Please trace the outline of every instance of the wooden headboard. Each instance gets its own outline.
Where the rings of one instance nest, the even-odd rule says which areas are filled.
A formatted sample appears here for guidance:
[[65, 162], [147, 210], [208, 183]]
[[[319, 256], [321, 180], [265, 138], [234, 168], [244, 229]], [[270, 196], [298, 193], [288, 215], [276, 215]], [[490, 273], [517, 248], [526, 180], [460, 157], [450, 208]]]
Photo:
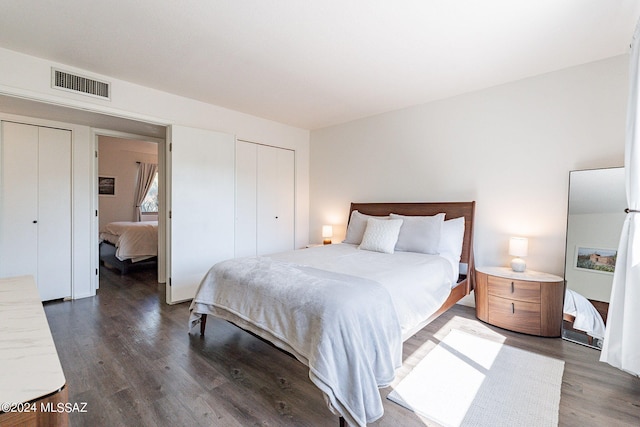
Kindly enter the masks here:
[[467, 274], [469, 291], [473, 288], [475, 277], [474, 270], [473, 243], [474, 213], [475, 215], [475, 201], [469, 202], [444, 202], [432, 203], [426, 202], [412, 203], [402, 202], [396, 203], [392, 202], [380, 203], [351, 203], [349, 214], [349, 219], [351, 216], [351, 212], [357, 210], [361, 213], [369, 215], [380, 216], [385, 216], [392, 213], [409, 216], [431, 216], [440, 213], [446, 213], [445, 220], [462, 217], [465, 217], [465, 229], [461, 259], [461, 263], [467, 264]]

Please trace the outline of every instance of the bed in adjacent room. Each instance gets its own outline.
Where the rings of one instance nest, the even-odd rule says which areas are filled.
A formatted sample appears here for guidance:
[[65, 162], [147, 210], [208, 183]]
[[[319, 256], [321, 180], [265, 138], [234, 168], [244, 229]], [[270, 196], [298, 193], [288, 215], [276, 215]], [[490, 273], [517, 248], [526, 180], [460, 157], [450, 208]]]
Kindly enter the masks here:
[[191, 305], [190, 329], [200, 324], [200, 332], [204, 335], [207, 315], [212, 315], [227, 320], [284, 350], [309, 367], [309, 378], [323, 393], [331, 411], [340, 416], [341, 424], [364, 425], [384, 415], [378, 389], [390, 385], [402, 363], [402, 343], [468, 293], [473, 287], [472, 237], [475, 202], [450, 203], [352, 203], [346, 239], [343, 243], [316, 247], [258, 257], [232, 259], [216, 264], [205, 276]]
[[158, 251], [158, 221], [152, 221], [132, 222], [124, 221], [108, 223], [100, 233], [100, 261], [119, 269], [123, 275], [126, 274], [129, 267], [134, 264], [156, 262]]

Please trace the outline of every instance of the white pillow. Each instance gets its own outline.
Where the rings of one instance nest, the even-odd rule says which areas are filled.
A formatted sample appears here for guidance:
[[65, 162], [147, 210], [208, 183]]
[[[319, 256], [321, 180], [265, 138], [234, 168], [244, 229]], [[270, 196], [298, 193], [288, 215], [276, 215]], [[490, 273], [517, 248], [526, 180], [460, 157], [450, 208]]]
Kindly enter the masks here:
[[403, 221], [402, 219], [377, 219], [371, 217], [367, 219], [367, 224], [361, 244], [357, 247], [359, 249], [393, 254], [394, 250]]
[[403, 251], [430, 254], [438, 254], [439, 245], [440, 243], [442, 226], [446, 215], [443, 212], [433, 216], [404, 216], [391, 213], [391, 219], [404, 219], [395, 248], [398, 251]]
[[449, 220], [443, 222], [440, 242], [438, 251], [440, 255], [450, 260], [452, 263], [454, 270], [454, 277], [458, 277], [459, 273], [462, 248], [464, 239], [465, 223], [464, 217], [460, 217]]
[[388, 219], [390, 217], [376, 217], [360, 213], [358, 210], [354, 210], [351, 214], [350, 219], [347, 230], [345, 240], [344, 238], [343, 243], [355, 244], [356, 245], [361, 244], [365, 230], [367, 226], [367, 219], [370, 218], [384, 219]]

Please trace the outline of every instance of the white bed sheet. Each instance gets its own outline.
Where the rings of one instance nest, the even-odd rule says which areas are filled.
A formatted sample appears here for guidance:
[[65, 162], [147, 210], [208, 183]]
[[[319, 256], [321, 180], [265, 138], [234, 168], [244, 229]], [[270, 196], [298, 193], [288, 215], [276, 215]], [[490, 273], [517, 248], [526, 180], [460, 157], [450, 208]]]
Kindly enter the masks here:
[[446, 300], [457, 281], [451, 266], [452, 261], [437, 255], [431, 255], [409, 252], [397, 252], [389, 254], [357, 249], [357, 245], [343, 243], [312, 247], [307, 249], [273, 254], [268, 257], [276, 260], [289, 262], [334, 272], [370, 279], [382, 284], [390, 294], [400, 323], [403, 342], [415, 332], [416, 327], [420, 325], [432, 315]]
[[600, 314], [590, 301], [580, 294], [567, 288], [566, 291], [563, 312], [575, 317], [573, 324], [573, 328], [584, 332], [588, 335], [603, 341], [605, 332], [605, 324]]
[[129, 259], [135, 262], [151, 258], [158, 255], [158, 222], [154, 221], [134, 222], [120, 221], [108, 223], [100, 234], [100, 238], [109, 242], [117, 246], [115, 257], [122, 261]]

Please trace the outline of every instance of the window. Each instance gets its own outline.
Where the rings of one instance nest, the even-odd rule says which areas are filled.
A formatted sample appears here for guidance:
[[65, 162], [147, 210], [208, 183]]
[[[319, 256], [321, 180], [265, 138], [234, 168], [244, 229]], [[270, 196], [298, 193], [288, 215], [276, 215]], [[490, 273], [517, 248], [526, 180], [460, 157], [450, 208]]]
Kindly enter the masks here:
[[158, 173], [156, 173], [153, 182], [146, 195], [140, 207], [142, 213], [158, 213]]

